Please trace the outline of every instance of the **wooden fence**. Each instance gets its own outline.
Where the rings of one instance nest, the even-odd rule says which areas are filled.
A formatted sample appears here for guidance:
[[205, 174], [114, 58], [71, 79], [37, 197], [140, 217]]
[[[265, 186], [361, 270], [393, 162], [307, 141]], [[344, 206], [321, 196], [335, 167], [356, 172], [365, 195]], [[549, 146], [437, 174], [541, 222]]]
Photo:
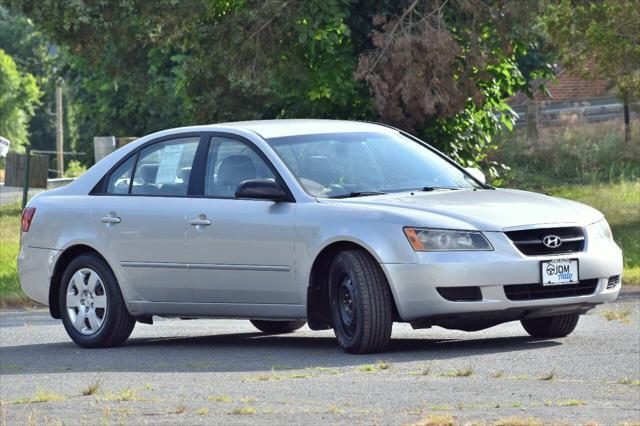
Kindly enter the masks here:
[[[24, 175], [26, 163], [26, 155], [12, 153], [8, 153], [6, 158], [5, 181], [5, 186], [23, 187], [25, 178]], [[34, 188], [47, 188], [49, 157], [46, 155], [31, 155], [29, 169], [29, 187]]]

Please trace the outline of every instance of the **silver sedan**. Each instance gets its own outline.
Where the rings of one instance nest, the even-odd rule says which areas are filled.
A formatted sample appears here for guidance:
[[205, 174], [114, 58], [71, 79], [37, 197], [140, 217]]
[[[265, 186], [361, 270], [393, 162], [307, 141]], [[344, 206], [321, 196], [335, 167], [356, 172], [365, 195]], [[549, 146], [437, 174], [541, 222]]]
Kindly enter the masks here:
[[120, 345], [129, 337], [136, 322], [152, 323], [153, 315], [184, 318], [207, 317], [246, 318], [265, 333], [290, 333], [306, 324], [313, 330], [333, 328], [341, 348], [354, 354], [382, 351], [390, 341], [393, 322], [408, 322], [415, 328], [441, 327], [471, 331], [518, 319], [532, 336], [553, 338], [566, 336], [575, 329], [579, 316], [598, 304], [616, 299], [621, 283], [622, 255], [602, 214], [586, 205], [545, 195], [490, 187], [480, 171], [464, 169], [425, 143], [397, 129], [369, 123], [321, 120], [275, 120], [231, 123], [173, 129], [146, 136], [109, 155], [68, 186], [36, 195], [23, 212], [19, 271], [23, 290], [34, 300], [48, 305], [52, 316], [60, 319], [72, 340], [84, 348]]

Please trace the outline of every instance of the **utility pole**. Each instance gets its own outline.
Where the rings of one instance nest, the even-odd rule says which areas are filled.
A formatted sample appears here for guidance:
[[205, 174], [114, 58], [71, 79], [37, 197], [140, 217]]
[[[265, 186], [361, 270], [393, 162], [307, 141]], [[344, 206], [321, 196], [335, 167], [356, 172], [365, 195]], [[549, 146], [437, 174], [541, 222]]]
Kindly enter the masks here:
[[63, 119], [62, 96], [62, 91], [63, 79], [59, 77], [56, 82], [55, 99], [56, 97], [56, 156], [57, 174], [59, 178], [63, 177], [64, 170], [63, 143]]

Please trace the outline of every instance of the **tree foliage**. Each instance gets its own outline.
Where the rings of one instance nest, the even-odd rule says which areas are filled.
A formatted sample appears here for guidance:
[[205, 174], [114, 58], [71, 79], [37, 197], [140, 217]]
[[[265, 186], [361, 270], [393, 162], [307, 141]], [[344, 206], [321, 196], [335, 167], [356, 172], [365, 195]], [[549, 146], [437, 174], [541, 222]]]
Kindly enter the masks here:
[[185, 2], [174, 0], [122, 0], [116, 3], [104, 1], [1, 0], [29, 18], [63, 48], [67, 65], [64, 71], [68, 84], [74, 91], [75, 115], [83, 141], [97, 134], [138, 135], [173, 126], [246, 119], [307, 117], [378, 120], [418, 133], [466, 164], [486, 163], [486, 155], [493, 145], [492, 137], [504, 127], [511, 128], [514, 116], [504, 101], [517, 90], [528, 89], [528, 79], [536, 77], [537, 68], [523, 77], [517, 62], [527, 55], [528, 33], [513, 28], [524, 27], [532, 12], [511, 2], [484, 0], [364, 0], [357, 2], [349, 0], [196, 0]]
[[640, 103], [640, 3], [636, 0], [602, 0], [598, 1], [578, 0], [560, 0], [547, 3], [543, 21], [546, 31], [559, 50], [564, 64], [580, 72], [587, 77], [606, 78], [613, 80], [623, 101], [627, 104]]
[[[39, 102], [34, 108], [33, 116], [29, 122], [28, 128], [30, 145], [34, 148], [41, 149], [52, 149], [55, 143], [55, 89], [56, 71], [61, 68], [63, 60], [51, 45], [48, 38], [40, 31], [36, 29], [31, 21], [23, 16], [13, 13], [0, 6], [0, 49], [4, 49], [6, 54], [12, 57], [15, 62], [19, 73], [29, 73], [33, 76], [39, 88], [43, 92]], [[65, 131], [65, 140], [71, 140], [74, 132]], [[67, 121], [65, 129], [73, 129], [73, 123]]]
[[0, 48], [0, 134], [10, 140], [14, 149], [22, 146], [28, 143], [28, 124], [30, 119], [34, 114], [34, 110], [38, 103], [41, 93], [32, 74], [19, 72], [15, 62], [4, 50]]

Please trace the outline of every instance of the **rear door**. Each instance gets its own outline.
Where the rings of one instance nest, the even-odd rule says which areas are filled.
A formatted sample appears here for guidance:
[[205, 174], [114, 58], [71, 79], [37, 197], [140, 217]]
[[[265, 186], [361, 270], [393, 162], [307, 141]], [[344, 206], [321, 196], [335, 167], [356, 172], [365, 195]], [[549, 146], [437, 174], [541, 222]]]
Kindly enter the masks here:
[[190, 175], [200, 138], [199, 134], [186, 134], [160, 139], [144, 146], [116, 167], [103, 183], [103, 194], [92, 198], [92, 218], [97, 234], [110, 253], [110, 257], [119, 263], [129, 288], [144, 300], [158, 302], [190, 301], [191, 293], [186, 255], [185, 239], [186, 217]]
[[191, 199], [187, 214], [187, 251], [195, 302], [253, 304], [299, 304], [296, 290], [294, 268], [294, 224], [295, 202], [235, 199], [235, 189], [242, 181], [252, 179], [279, 179], [271, 164], [249, 141], [227, 135], [210, 137], [207, 150], [201, 197]]

